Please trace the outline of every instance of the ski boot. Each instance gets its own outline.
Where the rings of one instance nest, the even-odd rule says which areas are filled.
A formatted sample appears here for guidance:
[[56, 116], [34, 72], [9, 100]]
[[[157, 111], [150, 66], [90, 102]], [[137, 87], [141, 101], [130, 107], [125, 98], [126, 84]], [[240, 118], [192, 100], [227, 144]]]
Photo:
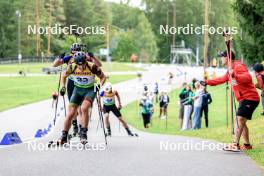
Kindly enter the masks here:
[[132, 133], [130, 129], [128, 128], [126, 128], [127, 134], [130, 136], [134, 137], [134, 136], [138, 137], [139, 136], [135, 133]]
[[81, 128], [80, 131], [80, 142], [84, 145], [88, 143], [87, 138], [87, 133], [88, 129], [86, 128]]
[[73, 120], [72, 122], [73, 128], [73, 136], [76, 137], [79, 131], [78, 124], [77, 125], [77, 120]]
[[49, 141], [48, 147], [62, 146], [66, 144], [67, 144], [68, 140], [68, 132], [66, 131], [62, 131], [62, 135], [59, 140], [55, 141], [57, 142], [53, 141]]
[[110, 125], [108, 128], [107, 126], [107, 131], [106, 136], [112, 137], [111, 136], [111, 130]]

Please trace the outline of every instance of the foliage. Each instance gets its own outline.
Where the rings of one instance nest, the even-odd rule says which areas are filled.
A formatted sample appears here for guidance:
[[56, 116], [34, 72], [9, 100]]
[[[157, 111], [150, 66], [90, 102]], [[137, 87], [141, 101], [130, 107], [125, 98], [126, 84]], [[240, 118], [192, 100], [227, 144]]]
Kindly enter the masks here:
[[264, 45], [264, 1], [252, 0], [236, 0], [234, 7], [238, 15], [239, 22], [243, 30], [244, 36], [243, 34], [243, 39], [241, 42], [241, 46], [243, 50], [243, 53], [246, 59], [252, 63], [256, 62], [260, 62], [263, 61], [264, 53], [264, 49], [263, 51]]

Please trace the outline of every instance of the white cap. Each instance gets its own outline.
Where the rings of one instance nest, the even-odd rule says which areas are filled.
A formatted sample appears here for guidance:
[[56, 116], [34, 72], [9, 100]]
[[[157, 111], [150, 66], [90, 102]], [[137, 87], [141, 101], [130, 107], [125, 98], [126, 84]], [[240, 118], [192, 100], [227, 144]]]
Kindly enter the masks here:
[[142, 99], [143, 100], [147, 100], [147, 96], [143, 96]]
[[108, 91], [112, 90], [112, 84], [109, 82], [107, 82], [104, 86], [104, 91], [106, 92], [110, 92]]

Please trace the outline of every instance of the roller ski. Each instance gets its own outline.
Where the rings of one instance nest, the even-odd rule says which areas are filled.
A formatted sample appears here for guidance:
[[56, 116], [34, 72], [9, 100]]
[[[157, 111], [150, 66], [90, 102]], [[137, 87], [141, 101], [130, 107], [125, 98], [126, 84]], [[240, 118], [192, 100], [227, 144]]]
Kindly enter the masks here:
[[61, 138], [59, 140], [55, 141], [49, 141], [48, 145], [49, 149], [50, 147], [54, 147], [63, 146], [64, 147], [68, 145], [70, 143], [67, 141], [70, 141], [70, 139], [68, 135], [68, 132], [64, 131], [63, 130]]
[[237, 152], [241, 152], [241, 148], [240, 148], [239, 144], [232, 142], [234, 143], [228, 144], [226, 144], [223, 148], [224, 151]]
[[138, 134], [136, 133], [132, 133], [130, 129], [128, 128], [126, 128], [126, 129], [128, 136], [134, 137], [138, 137]]

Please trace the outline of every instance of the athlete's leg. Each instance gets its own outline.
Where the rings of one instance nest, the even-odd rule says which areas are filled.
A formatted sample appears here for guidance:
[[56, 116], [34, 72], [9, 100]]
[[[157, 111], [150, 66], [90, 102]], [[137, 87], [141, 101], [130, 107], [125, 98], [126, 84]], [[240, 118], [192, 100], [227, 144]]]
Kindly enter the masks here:
[[104, 114], [105, 118], [106, 127], [110, 127], [109, 114], [110, 113], [106, 113]]
[[81, 119], [82, 123], [81, 123], [83, 128], [87, 128], [88, 127], [89, 119], [89, 115], [88, 111], [89, 113], [89, 108], [91, 107], [91, 103], [92, 101], [86, 98], [83, 102], [81, 106]]
[[77, 105], [71, 104], [69, 104], [68, 108], [68, 112], [65, 119], [64, 123], [64, 127], [63, 129], [61, 138], [56, 142], [60, 145], [61, 145], [67, 142], [68, 134], [68, 132], [71, 126], [71, 123], [75, 113], [76, 113], [77, 109]]
[[[238, 121], [239, 129], [238, 127], [236, 131], [236, 135], [235, 142], [238, 143], [239, 143], [241, 136], [243, 132], [244, 128], [246, 124], [246, 120], [247, 122], [246, 118], [239, 116], [237, 117]], [[247, 131], [245, 135], [248, 135]]]
[[91, 106], [91, 104], [92, 100], [87, 98], [87, 96], [82, 103], [81, 108], [81, 124], [80, 135], [80, 139], [82, 143], [86, 143], [87, 141], [87, 135], [89, 119], [89, 109]]
[[69, 104], [68, 108], [68, 112], [66, 116], [66, 118], [64, 122], [64, 131], [67, 131], [68, 132], [71, 126], [71, 121], [72, 123], [73, 118], [77, 111], [77, 107], [79, 106], [73, 104]]
[[242, 134], [244, 141], [245, 144], [250, 144], [249, 137], [249, 132], [246, 122], [242, 133]]
[[111, 130], [109, 118], [109, 112], [108, 112], [104, 114], [105, 118], [105, 122], [107, 130], [107, 135], [110, 136], [111, 136]]
[[118, 116], [118, 118], [120, 122], [123, 126], [125, 128], [129, 128], [126, 122], [121, 115], [119, 118]]

